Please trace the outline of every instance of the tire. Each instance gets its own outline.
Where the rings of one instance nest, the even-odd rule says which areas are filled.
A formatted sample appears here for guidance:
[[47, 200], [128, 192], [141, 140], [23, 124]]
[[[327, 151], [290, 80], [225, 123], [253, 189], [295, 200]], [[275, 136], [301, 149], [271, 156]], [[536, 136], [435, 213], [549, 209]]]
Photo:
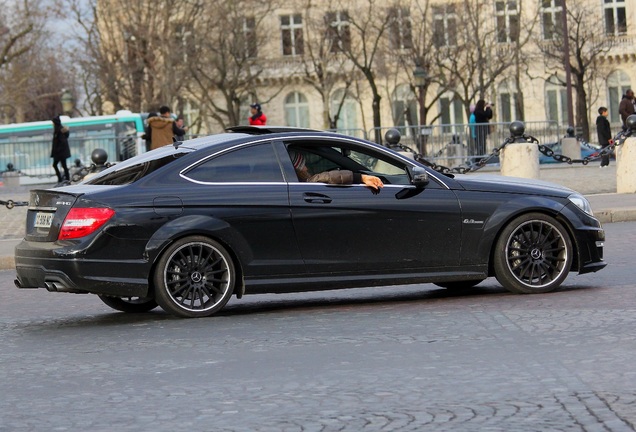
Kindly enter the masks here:
[[456, 291], [466, 290], [472, 288], [482, 282], [485, 279], [479, 279], [475, 280], [455, 281], [449, 282], [445, 282], [433, 283], [436, 285], [443, 288]]
[[145, 297], [129, 297], [123, 298], [100, 295], [98, 297], [107, 305], [116, 310], [129, 313], [142, 313], [151, 311], [158, 306], [154, 299]]
[[503, 230], [496, 244], [494, 254], [494, 266], [495, 276], [502, 286], [512, 292], [519, 293], [544, 293], [552, 291], [558, 288], [568, 275], [572, 263], [573, 247], [567, 231], [559, 222], [552, 217], [538, 213], [529, 213], [512, 220]]
[[156, 266], [154, 275], [155, 297], [158, 304], [167, 312], [177, 316], [193, 318], [210, 316], [222, 309], [229, 300], [233, 292], [236, 274], [233, 262], [225, 248], [215, 241], [203, 236], [191, 236], [179, 240], [170, 245], [160, 258]]

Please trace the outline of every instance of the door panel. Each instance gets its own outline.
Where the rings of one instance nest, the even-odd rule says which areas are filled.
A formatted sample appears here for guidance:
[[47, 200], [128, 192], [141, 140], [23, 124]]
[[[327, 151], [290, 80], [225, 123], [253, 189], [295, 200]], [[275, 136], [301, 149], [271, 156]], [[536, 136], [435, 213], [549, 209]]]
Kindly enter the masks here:
[[339, 271], [365, 272], [390, 270], [397, 271], [417, 270], [459, 264], [461, 229], [459, 204], [453, 191], [441, 188], [417, 189], [412, 186], [387, 185], [377, 194], [364, 185], [330, 185], [319, 183], [290, 183], [290, 198], [293, 222], [302, 256], [310, 273], [319, 273]]

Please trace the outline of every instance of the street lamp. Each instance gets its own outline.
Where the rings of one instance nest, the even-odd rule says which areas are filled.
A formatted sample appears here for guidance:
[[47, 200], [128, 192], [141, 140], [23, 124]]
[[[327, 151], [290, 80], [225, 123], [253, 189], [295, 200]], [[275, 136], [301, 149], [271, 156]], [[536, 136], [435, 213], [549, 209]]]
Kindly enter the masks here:
[[424, 98], [425, 87], [427, 83], [428, 75], [425, 69], [421, 65], [417, 64], [413, 72], [413, 76], [415, 85], [418, 89], [419, 118], [418, 123], [419, 135], [421, 151], [424, 156], [426, 155], [426, 142], [423, 131], [422, 124], [423, 120], [426, 115], [425, 111]]
[[70, 116], [72, 115], [74, 108], [74, 100], [72, 95], [70, 91], [66, 89], [63, 89], [62, 92], [60, 100], [61, 101], [62, 109], [63, 113]]

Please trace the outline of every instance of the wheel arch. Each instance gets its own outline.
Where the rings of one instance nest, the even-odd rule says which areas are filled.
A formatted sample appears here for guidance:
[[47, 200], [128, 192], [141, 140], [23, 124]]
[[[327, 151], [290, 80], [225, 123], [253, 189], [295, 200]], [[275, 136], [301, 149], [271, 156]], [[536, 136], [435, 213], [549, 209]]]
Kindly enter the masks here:
[[513, 220], [526, 214], [537, 213], [552, 217], [560, 223], [566, 230], [572, 245], [573, 253], [571, 269], [578, 269], [579, 257], [579, 245], [576, 237], [574, 233], [574, 228], [568, 218], [562, 215], [562, 211], [565, 206], [561, 204], [547, 207], [527, 207], [519, 211], [510, 213], [503, 218], [498, 222], [493, 236], [488, 242], [488, 276], [494, 276], [494, 259], [495, 249], [501, 235], [506, 226]]
[[150, 263], [148, 278], [149, 294], [154, 295], [155, 289], [153, 277], [158, 261], [170, 244], [190, 236], [204, 236], [221, 244], [226, 250], [230, 256], [234, 265], [236, 273], [236, 283], [232, 292], [240, 299], [244, 293], [244, 265], [236, 251], [241, 250], [249, 254], [251, 250], [245, 240], [223, 220], [206, 216], [186, 216], [172, 220], [157, 230], [147, 243], [145, 253]]

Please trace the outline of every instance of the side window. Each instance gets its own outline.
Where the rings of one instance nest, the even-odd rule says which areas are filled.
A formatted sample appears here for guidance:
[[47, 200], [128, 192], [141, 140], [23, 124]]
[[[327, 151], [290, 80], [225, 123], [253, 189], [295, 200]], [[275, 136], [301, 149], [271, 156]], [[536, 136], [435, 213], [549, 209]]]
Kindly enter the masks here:
[[[404, 165], [371, 149], [353, 145], [337, 146], [330, 145], [318, 144], [316, 145], [293, 145], [288, 147], [292, 163], [295, 164], [295, 159], [302, 155], [302, 167], [307, 169], [307, 175], [314, 175], [325, 171], [336, 170], [348, 170], [358, 173], [380, 176], [386, 184], [410, 184], [409, 176]], [[297, 168], [297, 175], [301, 178]]]
[[202, 182], [211, 183], [246, 182], [282, 182], [283, 178], [279, 164], [271, 144], [263, 144], [246, 147], [225, 153], [204, 162], [185, 173], [186, 177]]

